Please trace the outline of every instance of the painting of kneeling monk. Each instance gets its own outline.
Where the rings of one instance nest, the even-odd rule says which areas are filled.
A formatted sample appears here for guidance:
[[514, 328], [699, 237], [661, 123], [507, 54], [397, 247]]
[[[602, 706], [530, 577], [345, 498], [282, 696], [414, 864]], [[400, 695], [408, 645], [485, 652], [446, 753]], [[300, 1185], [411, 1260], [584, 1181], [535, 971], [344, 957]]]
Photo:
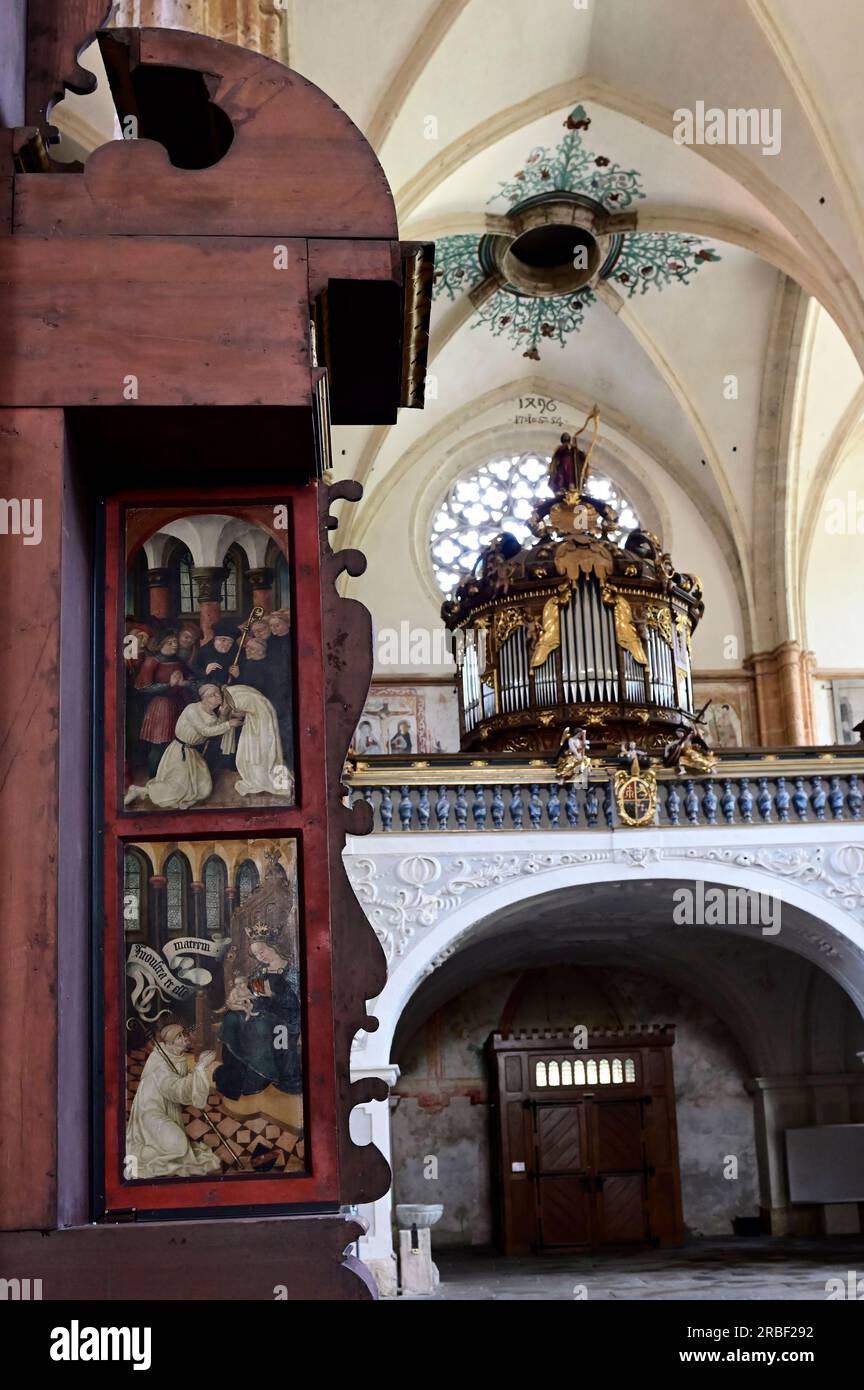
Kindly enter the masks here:
[[210, 513], [178, 515], [168, 508], [130, 507], [126, 521], [126, 619], [123, 651], [125, 674], [125, 768], [124, 805], [136, 812], [293, 805], [295, 800], [293, 654], [288, 533], [273, 526], [273, 508], [252, 504], [230, 515]]
[[[204, 1177], [227, 1173], [305, 1174], [302, 1017], [297, 904], [296, 846], [292, 839], [207, 842], [138, 842], [127, 844], [124, 901], [127, 991], [127, 1103], [124, 1177], [126, 1181]], [[203, 884], [204, 914], [195, 903]], [[166, 887], [154, 892], [150, 882], [154, 877]]]

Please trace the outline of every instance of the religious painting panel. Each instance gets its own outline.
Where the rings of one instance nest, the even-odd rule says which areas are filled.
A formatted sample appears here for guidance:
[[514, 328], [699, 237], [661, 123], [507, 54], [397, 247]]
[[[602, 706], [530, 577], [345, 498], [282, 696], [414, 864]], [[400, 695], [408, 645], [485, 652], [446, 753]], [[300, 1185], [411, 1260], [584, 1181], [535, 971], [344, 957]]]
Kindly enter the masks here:
[[752, 747], [758, 744], [758, 740], [752, 684], [748, 678], [721, 680], [695, 677], [694, 682], [694, 704], [698, 709], [710, 701], [704, 715], [705, 727], [702, 732], [706, 740], [712, 748]]
[[126, 611], [123, 651], [125, 670], [125, 759], [124, 804], [140, 812], [292, 805], [295, 801], [293, 635], [287, 577], [291, 569], [285, 504], [198, 512], [149, 506], [127, 508], [125, 522]]
[[387, 754], [410, 755], [430, 752], [424, 695], [415, 688], [395, 686], [374, 688], [367, 700], [355, 734], [352, 752], [360, 759]]
[[102, 866], [104, 884], [101, 1058], [95, 1060], [95, 1084], [104, 1096], [104, 1140], [94, 1176], [94, 1204], [103, 1211], [168, 1213], [332, 1202], [338, 1195], [336, 1091], [331, 1013], [332, 967], [328, 800], [318, 498], [315, 489], [301, 484], [276, 497], [262, 487], [234, 493], [131, 493], [109, 500], [106, 510], [104, 748]]
[[854, 744], [860, 741], [860, 730], [856, 727], [864, 721], [864, 681], [851, 679], [831, 681], [835, 728], [835, 743], [840, 744]]
[[[159, 1179], [198, 1179], [226, 1175], [305, 1175], [302, 997], [304, 992], [300, 948], [296, 843], [290, 838], [248, 840], [128, 842], [124, 847], [123, 925], [126, 937], [125, 1084], [125, 1145], [122, 1173], [127, 1184]], [[257, 870], [258, 885], [241, 899], [238, 886], [241, 870], [251, 862]], [[130, 919], [138, 926], [129, 940]]]

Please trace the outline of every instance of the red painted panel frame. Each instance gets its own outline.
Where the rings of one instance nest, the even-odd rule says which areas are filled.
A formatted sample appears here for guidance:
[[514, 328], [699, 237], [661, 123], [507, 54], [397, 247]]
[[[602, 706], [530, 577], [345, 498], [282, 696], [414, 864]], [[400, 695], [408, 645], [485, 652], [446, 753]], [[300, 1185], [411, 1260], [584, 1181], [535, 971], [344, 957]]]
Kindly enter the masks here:
[[[338, 1203], [339, 1197], [336, 1094], [335, 1090], [324, 690], [324, 669], [317, 487], [312, 483], [282, 489], [251, 487], [228, 493], [222, 488], [123, 492], [107, 502], [105, 587], [104, 806], [104, 1182], [106, 1215], [131, 1209], [168, 1211]], [[297, 837], [301, 976], [303, 1001], [305, 1174], [265, 1178], [227, 1173], [213, 1177], [124, 1182], [122, 1174], [125, 1145], [125, 958], [119, 929], [123, 846], [127, 841], [254, 838], [272, 836]], [[295, 667], [296, 807], [133, 814], [122, 809], [124, 752], [124, 665], [122, 658], [125, 607], [126, 511], [130, 506], [171, 507], [179, 515], [208, 510], [243, 516], [263, 504], [288, 505]]]

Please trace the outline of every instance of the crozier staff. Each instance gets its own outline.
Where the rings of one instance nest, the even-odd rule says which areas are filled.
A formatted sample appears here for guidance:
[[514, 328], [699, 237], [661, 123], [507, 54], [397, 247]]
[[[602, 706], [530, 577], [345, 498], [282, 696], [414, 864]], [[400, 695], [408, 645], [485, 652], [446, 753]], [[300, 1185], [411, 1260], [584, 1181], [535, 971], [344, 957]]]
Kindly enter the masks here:
[[[566, 432], [561, 435], [560, 443], [553, 454], [549, 470], [549, 482], [553, 493], [558, 496], [571, 492], [582, 493], [592, 452], [596, 443], [599, 425], [599, 408], [595, 405], [578, 431], [572, 436]], [[593, 419], [594, 425], [591, 442], [587, 454], [583, 454], [575, 443]]]
[[[156, 1033], [149, 1030], [140, 1018], [134, 1017], [127, 1021], [127, 1030], [137, 1024], [159, 1054], [168, 1068], [180, 1078], [184, 1075], [181, 1060], [192, 1048], [191, 1038], [181, 1025], [175, 1024], [166, 1025], [160, 1032], [166, 1047], [162, 1045]], [[214, 1123], [206, 1112], [206, 1108], [201, 1107], [201, 1117], [229, 1154], [233, 1163], [242, 1170], [244, 1166], [240, 1158], [226, 1138], [220, 1134]], [[215, 1056], [214, 1052], [202, 1052], [195, 1070], [200, 1068], [206, 1073]], [[169, 1050], [173, 1051], [174, 1061], [169, 1054]], [[142, 1176], [139, 1171], [135, 1176]], [[145, 1062], [145, 1073], [148, 1066]]]
[[126, 1136], [126, 1158], [135, 1162], [130, 1176], [136, 1179], [199, 1176], [220, 1170], [220, 1161], [206, 1144], [189, 1140], [183, 1124], [183, 1106], [192, 1105], [204, 1112], [210, 1088], [209, 1069], [215, 1058], [215, 1052], [203, 1051], [191, 1069], [187, 1068], [186, 1059], [193, 1049], [192, 1039], [181, 1024], [170, 1024], [163, 1028], [144, 1066], [130, 1112]]
[[249, 637], [252, 625], [264, 619], [264, 607], [254, 606], [241, 630], [241, 634], [235, 655], [233, 659], [226, 684], [230, 683], [239, 673], [239, 667], [244, 648]]

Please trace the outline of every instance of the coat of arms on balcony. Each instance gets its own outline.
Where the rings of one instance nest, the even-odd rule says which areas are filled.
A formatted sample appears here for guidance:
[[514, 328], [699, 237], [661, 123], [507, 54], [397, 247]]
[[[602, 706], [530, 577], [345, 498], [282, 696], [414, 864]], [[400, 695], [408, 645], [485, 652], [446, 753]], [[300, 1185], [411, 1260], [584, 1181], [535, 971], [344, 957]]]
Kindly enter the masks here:
[[626, 749], [622, 745], [622, 760], [629, 760], [630, 766], [615, 773], [613, 781], [613, 789], [619, 818], [627, 826], [639, 827], [654, 824], [656, 819], [657, 789], [656, 775], [648, 764], [650, 760], [631, 742]]

